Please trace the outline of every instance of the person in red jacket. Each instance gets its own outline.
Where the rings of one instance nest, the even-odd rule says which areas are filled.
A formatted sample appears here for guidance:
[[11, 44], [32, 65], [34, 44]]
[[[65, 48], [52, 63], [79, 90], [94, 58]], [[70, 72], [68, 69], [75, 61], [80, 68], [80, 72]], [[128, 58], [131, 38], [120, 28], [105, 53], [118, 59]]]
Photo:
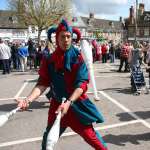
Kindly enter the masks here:
[[107, 61], [107, 47], [105, 43], [103, 43], [101, 48], [102, 56], [102, 63], [106, 63]]
[[121, 70], [123, 66], [124, 62], [125, 63], [124, 72], [129, 72], [129, 65], [128, 61], [130, 50], [129, 45], [128, 47], [128, 43], [126, 43], [122, 45], [120, 55], [120, 64], [118, 72], [121, 72]]

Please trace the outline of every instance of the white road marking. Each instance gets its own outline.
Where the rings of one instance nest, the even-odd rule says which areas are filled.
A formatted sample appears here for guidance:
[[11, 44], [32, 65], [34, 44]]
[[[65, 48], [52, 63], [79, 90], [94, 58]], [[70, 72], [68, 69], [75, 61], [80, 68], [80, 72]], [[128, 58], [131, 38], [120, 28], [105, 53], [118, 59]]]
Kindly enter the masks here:
[[137, 114], [132, 113], [130, 109], [127, 108], [116, 100], [111, 97], [103, 91], [97, 91], [101, 94], [113, 103], [123, 110], [129, 114], [134, 118], [141, 121], [142, 125], [143, 124], [148, 128], [150, 128], [150, 124], [136, 115]]
[[[15, 97], [11, 97], [9, 98], [0, 98], [0, 101], [4, 101], [13, 100], [15, 99]], [[25, 99], [26, 97], [27, 96], [21, 97], [17, 96], [19, 97], [16, 98]], [[45, 95], [40, 95], [42, 96], [38, 96], [41, 98], [45, 97]]]
[[108, 70], [106, 71], [111, 70], [118, 70], [116, 69], [118, 68], [114, 67], [109, 66], [111, 67], [104, 66], [106, 67], [93, 67], [94, 71], [101, 70]]
[[[19, 140], [8, 142], [0, 143], [0, 147], [6, 147], [19, 144], [28, 143], [34, 142], [42, 140], [42, 137], [36, 137], [34, 138], [26, 138], [28, 139]], [[104, 126], [100, 127], [95, 127], [95, 130], [102, 130], [106, 129], [104, 130], [118, 127], [129, 125], [132, 124], [141, 123], [141, 120], [131, 120], [133, 121], [129, 121], [121, 123], [109, 125]], [[73, 136], [71, 135], [75, 135], [78, 133], [72, 132], [67, 132], [63, 134], [62, 137]]]
[[118, 75], [120, 74], [115, 74], [113, 75], [95, 75], [95, 78], [107, 78], [116, 77], [123, 78], [130, 77], [130, 74], [126, 74]]
[[42, 140], [42, 137], [34, 137], [36, 138], [31, 138], [20, 140], [12, 141], [10, 142], [0, 143], [0, 147], [5, 147], [19, 144], [25, 143], [38, 141]]
[[28, 82], [29, 81], [25, 81], [21, 88], [20, 89], [14, 97], [15, 99], [19, 97], [19, 96], [25, 88], [27, 86]]
[[[27, 98], [25, 97], [19, 97], [19, 96], [25, 88], [29, 82], [36, 81], [36, 79], [26, 79], [23, 84], [22, 86], [15, 96], [10, 98], [0, 98], [0, 101], [13, 100], [15, 100], [17, 98]], [[39, 97], [43, 97], [45, 96], [41, 96]]]
[[33, 82], [39, 80], [37, 79], [27, 79], [24, 81], [29, 82]]
[[94, 68], [94, 71], [102, 70], [103, 71], [107, 71], [105, 70], [110, 71], [110, 69], [115, 70], [117, 68]]

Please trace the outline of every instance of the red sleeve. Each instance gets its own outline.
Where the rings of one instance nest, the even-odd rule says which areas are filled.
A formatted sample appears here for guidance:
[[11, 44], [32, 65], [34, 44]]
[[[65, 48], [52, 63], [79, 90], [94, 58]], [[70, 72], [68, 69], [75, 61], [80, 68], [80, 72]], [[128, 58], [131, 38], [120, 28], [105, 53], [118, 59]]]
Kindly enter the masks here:
[[41, 62], [40, 68], [38, 74], [39, 72], [39, 79], [37, 84], [40, 85], [47, 86], [47, 88], [50, 84], [50, 77], [48, 71], [48, 59], [47, 61], [44, 57]]
[[83, 89], [83, 93], [85, 93], [87, 90], [88, 81], [83, 82], [82, 85], [81, 83], [79, 88]]

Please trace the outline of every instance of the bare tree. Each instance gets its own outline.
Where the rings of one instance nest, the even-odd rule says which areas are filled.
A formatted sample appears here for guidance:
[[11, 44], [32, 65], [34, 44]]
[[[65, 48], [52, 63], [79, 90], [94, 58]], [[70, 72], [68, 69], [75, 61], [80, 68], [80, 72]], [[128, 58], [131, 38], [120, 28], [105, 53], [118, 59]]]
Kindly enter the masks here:
[[27, 26], [31, 25], [33, 26], [37, 26], [38, 34], [38, 44], [40, 41], [41, 32], [46, 29], [52, 25], [56, 24], [62, 17], [66, 17], [67, 18], [71, 16], [71, 0], [14, 0], [10, 0], [9, 3], [11, 9], [16, 11], [16, 14], [20, 23]]

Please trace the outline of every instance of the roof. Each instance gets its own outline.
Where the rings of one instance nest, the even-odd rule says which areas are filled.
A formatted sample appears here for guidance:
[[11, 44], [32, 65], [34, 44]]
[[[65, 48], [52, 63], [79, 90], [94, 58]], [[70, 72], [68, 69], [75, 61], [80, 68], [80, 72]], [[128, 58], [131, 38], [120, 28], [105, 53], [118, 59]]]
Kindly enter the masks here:
[[74, 27], [78, 27], [83, 28], [81, 27], [86, 27], [86, 25], [82, 19], [81, 17], [73, 17], [72, 22], [72, 26]]
[[[93, 29], [100, 30], [100, 29], [107, 32], [109, 31], [107, 30], [116, 31], [122, 30], [122, 23], [119, 21], [109, 20], [93, 18], [90, 19], [89, 17], [74, 17], [72, 22], [72, 26], [74, 26], [82, 28], [87, 28], [91, 27]], [[0, 29], [27, 29], [27, 27], [26, 26], [22, 26], [18, 21], [14, 11], [8, 10], [0, 10]]]
[[86, 25], [95, 29], [99, 29], [106, 30], [110, 29], [111, 30], [121, 30], [122, 28], [122, 23], [120, 21], [108, 20], [103, 19], [91, 18], [91, 19], [87, 17], [81, 17], [84, 22]]
[[15, 14], [15, 12], [8, 10], [0, 10], [0, 29], [27, 29], [27, 27], [23, 26], [19, 23]]

